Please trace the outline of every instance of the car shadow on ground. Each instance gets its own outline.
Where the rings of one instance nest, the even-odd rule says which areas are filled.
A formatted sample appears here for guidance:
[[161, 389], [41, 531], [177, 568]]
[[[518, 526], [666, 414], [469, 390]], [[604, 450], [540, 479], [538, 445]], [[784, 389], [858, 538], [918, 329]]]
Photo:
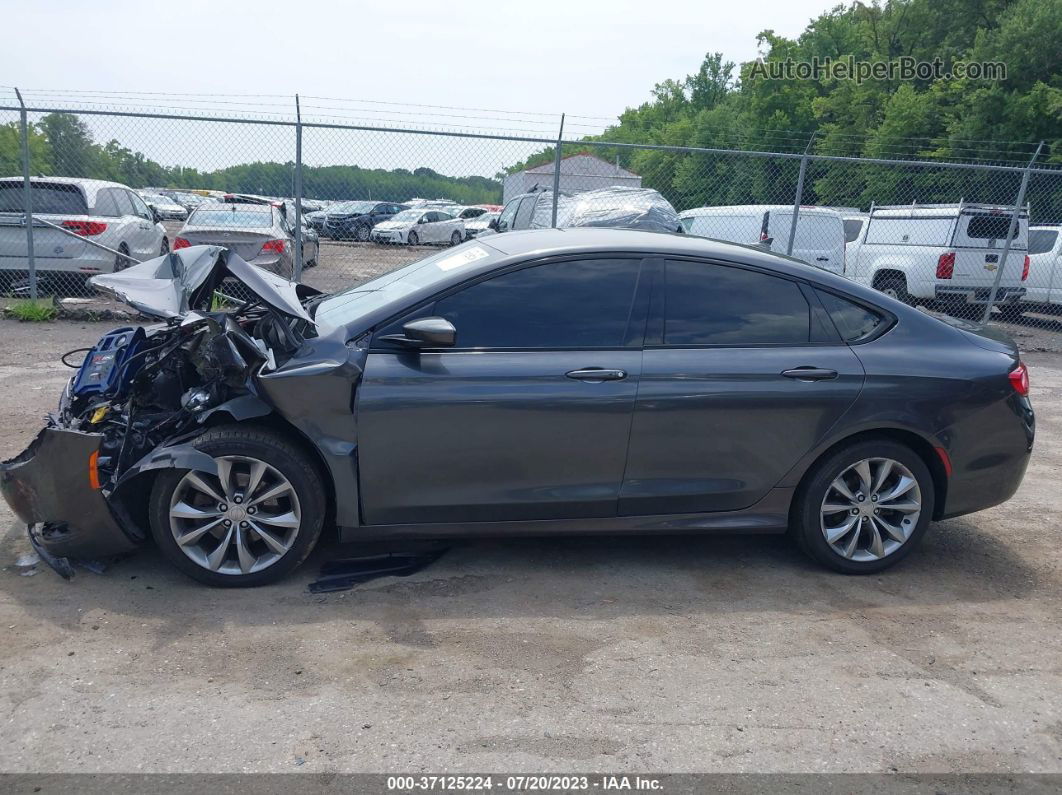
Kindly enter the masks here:
[[[175, 571], [152, 546], [111, 564], [102, 575], [80, 570], [71, 582], [63, 581], [42, 563], [37, 577], [20, 577], [10, 565], [0, 577], [0, 591], [36, 619], [66, 626], [88, 610], [179, 623], [185, 629], [196, 622], [262, 625], [327, 622], [338, 618], [393, 621], [396, 610], [414, 610], [418, 620], [504, 618], [591, 618], [743, 612], [832, 614], [886, 607], [897, 609], [1021, 599], [1039, 589], [1053, 587], [1012, 548], [974, 522], [962, 519], [934, 524], [921, 545], [908, 558], [885, 572], [867, 576], [846, 576], [827, 571], [803, 556], [785, 536], [615, 536], [465, 540], [456, 542], [440, 560], [407, 578], [382, 578], [340, 593], [310, 594], [307, 588], [324, 561], [360, 554], [357, 547], [325, 540], [298, 571], [279, 584], [257, 589], [218, 589], [197, 584]], [[12, 560], [20, 530], [13, 527], [0, 548], [5, 559]]]

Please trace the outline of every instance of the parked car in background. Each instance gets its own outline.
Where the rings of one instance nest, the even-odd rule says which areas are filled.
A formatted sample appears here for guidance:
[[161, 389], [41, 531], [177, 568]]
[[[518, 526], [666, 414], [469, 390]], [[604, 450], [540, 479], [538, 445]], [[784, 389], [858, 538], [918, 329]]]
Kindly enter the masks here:
[[975, 308], [988, 302], [997, 270], [1003, 267], [996, 299], [1003, 309], [1019, 302], [1026, 292], [1025, 281], [1029, 273], [1027, 209], [1020, 211], [1018, 223], [1006, 263], [1000, 261], [1011, 218], [1011, 208], [987, 204], [959, 203], [949, 204], [886, 206], [873, 208], [854, 262], [849, 263], [846, 276], [907, 303], [936, 300], [943, 303], [950, 314], [978, 314]]
[[441, 210], [423, 209], [408, 209], [397, 214], [393, 217], [378, 224], [372, 231], [372, 241], [379, 243], [401, 243], [410, 245], [427, 244], [442, 244], [457, 245], [464, 241], [465, 233], [464, 223]]
[[[789, 250], [789, 241], [793, 218], [793, 205], [736, 205], [703, 207], [686, 210], [680, 214], [683, 227], [688, 234], [749, 245], [757, 245], [776, 253], [786, 254]], [[844, 223], [840, 212], [830, 208], [809, 206], [800, 208], [797, 220], [796, 234], [790, 255], [813, 266], [835, 273], [843, 273], [845, 266], [845, 238]]]
[[452, 215], [454, 217], [466, 222], [482, 215], [488, 212], [486, 208], [475, 206], [462, 206], [458, 205], [452, 207], [444, 208], [440, 208]]
[[[179, 249], [197, 245], [217, 245], [232, 250], [249, 263], [263, 268], [291, 280], [295, 274], [294, 224], [288, 220], [282, 207], [271, 204], [214, 202], [201, 207], [193, 212], [174, 240], [173, 247]], [[303, 253], [303, 268], [313, 267], [319, 255], [319, 242], [304, 238]]]
[[[683, 232], [678, 215], [671, 204], [657, 191], [651, 189], [622, 187], [618, 186], [572, 194], [559, 193], [557, 204], [557, 227], [611, 227], [663, 232]], [[502, 232], [526, 229], [550, 228], [553, 224], [553, 192], [546, 190], [518, 195], [505, 204], [494, 227], [495, 231]]]
[[369, 240], [373, 228], [378, 224], [391, 218], [405, 209], [405, 205], [389, 202], [365, 201], [352, 201], [337, 207], [330, 208], [326, 215], [323, 235], [335, 240], [353, 240], [364, 242]]
[[[164, 228], [154, 213], [136, 192], [124, 185], [112, 182], [64, 177], [31, 177], [35, 269], [40, 273], [69, 272], [91, 275], [119, 270], [134, 262], [149, 259], [169, 250], [169, 241]], [[28, 248], [25, 224], [23, 179], [19, 177], [0, 178], [0, 271], [25, 274], [28, 269]], [[92, 245], [88, 241], [96, 242], [112, 250], [108, 251]], [[62, 227], [66, 232], [50, 227], [44, 221]]]
[[464, 221], [465, 233], [465, 240], [489, 233], [494, 234], [493, 225], [501, 215], [500, 211], [490, 211], [480, 215], [470, 220]]
[[149, 207], [154, 210], [160, 220], [172, 220], [185, 221], [188, 216], [188, 211], [180, 204], [170, 197], [162, 194], [139, 191], [139, 195]]
[[1029, 269], [1026, 281], [1026, 292], [1020, 304], [1013, 305], [1012, 310], [1015, 315], [1027, 310], [1054, 313], [1062, 312], [1062, 225], [1039, 225], [1029, 227], [1028, 249]]
[[845, 263], [854, 263], [869, 220], [869, 214], [860, 212], [842, 212], [845, 240]]
[[329, 208], [324, 209], [318, 210], [306, 213], [303, 217], [305, 219], [306, 225], [313, 229], [319, 234], [323, 234]]
[[168, 197], [176, 203], [181, 205], [189, 214], [201, 204], [212, 201], [211, 197], [206, 197], [199, 194], [187, 191], [169, 190], [159, 191], [160, 194]]

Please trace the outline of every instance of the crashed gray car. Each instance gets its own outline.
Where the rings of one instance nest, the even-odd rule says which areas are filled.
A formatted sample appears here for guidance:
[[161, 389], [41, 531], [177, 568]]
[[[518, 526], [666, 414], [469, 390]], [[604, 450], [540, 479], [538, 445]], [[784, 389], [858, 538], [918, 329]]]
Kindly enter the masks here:
[[[216, 585], [257, 585], [280, 577], [304, 560], [328, 522], [342, 539], [567, 533], [790, 532], [812, 558], [846, 574], [878, 572], [909, 554], [932, 521], [999, 505], [1017, 490], [1031, 454], [1035, 424], [1025, 367], [1012, 341], [976, 327], [947, 323], [827, 272], [754, 248], [677, 235], [607, 229], [565, 229], [507, 233], [464, 243], [342, 292], [326, 296], [263, 271], [221, 247], [194, 246], [94, 280], [92, 284], [160, 321], [155, 325], [114, 329], [91, 348], [41, 434], [22, 455], [0, 465], [0, 488], [42, 554], [63, 571], [65, 558], [96, 557], [131, 550], [151, 535], [166, 558], [192, 577]], [[233, 279], [252, 297], [234, 311], [211, 311], [213, 295]]]

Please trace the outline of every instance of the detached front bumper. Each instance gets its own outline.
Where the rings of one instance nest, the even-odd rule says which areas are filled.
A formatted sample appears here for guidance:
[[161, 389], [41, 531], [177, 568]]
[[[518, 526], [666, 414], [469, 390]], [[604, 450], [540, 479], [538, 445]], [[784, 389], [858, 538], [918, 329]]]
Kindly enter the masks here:
[[55, 557], [94, 558], [127, 552], [137, 547], [142, 539], [137, 534], [126, 531], [117, 520], [102, 490], [95, 486], [92, 478], [103, 435], [56, 428], [44, 428], [22, 454], [0, 464], [0, 491], [13, 512], [28, 526], [40, 526], [34, 534], [36, 541]]

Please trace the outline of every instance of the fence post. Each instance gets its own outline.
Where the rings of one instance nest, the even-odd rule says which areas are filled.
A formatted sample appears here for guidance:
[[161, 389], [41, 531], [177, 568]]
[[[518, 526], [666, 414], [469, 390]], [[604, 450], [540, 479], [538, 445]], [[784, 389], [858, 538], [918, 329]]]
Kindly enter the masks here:
[[802, 196], [808, 158], [811, 147], [817, 133], [816, 129], [809, 140], [800, 163], [792, 216], [790, 229], [786, 252], [787, 256], [791, 256], [793, 248]]
[[1041, 141], [1037, 149], [1032, 156], [1022, 176], [1018, 193], [1015, 202], [999, 266], [996, 271], [989, 299], [985, 306], [985, 310], [981, 320], [982, 325], [987, 323], [990, 317], [992, 308], [996, 301], [999, 286], [1004, 272], [1007, 266], [1007, 260], [1013, 239], [1016, 233], [1020, 211], [1023, 204], [1032, 168], [1045, 143]]
[[298, 93], [295, 97], [296, 111], [296, 129], [295, 182], [295, 263], [293, 270], [293, 275], [296, 282], [301, 281], [303, 266], [302, 200], [303, 189], [302, 178], [302, 136], [301, 113]]
[[35, 261], [32, 202], [32, 192], [30, 178], [29, 134], [26, 107], [19, 89], [15, 87], [15, 92], [20, 105], [20, 130], [24, 196], [24, 220], [26, 231], [29, 288], [30, 292], [30, 298], [35, 301], [38, 297]]
[[557, 228], [558, 203], [559, 194], [560, 172], [563, 130], [564, 126], [565, 114], [561, 114], [560, 125], [555, 150], [553, 184], [552, 209], [552, 221], [551, 226]]

